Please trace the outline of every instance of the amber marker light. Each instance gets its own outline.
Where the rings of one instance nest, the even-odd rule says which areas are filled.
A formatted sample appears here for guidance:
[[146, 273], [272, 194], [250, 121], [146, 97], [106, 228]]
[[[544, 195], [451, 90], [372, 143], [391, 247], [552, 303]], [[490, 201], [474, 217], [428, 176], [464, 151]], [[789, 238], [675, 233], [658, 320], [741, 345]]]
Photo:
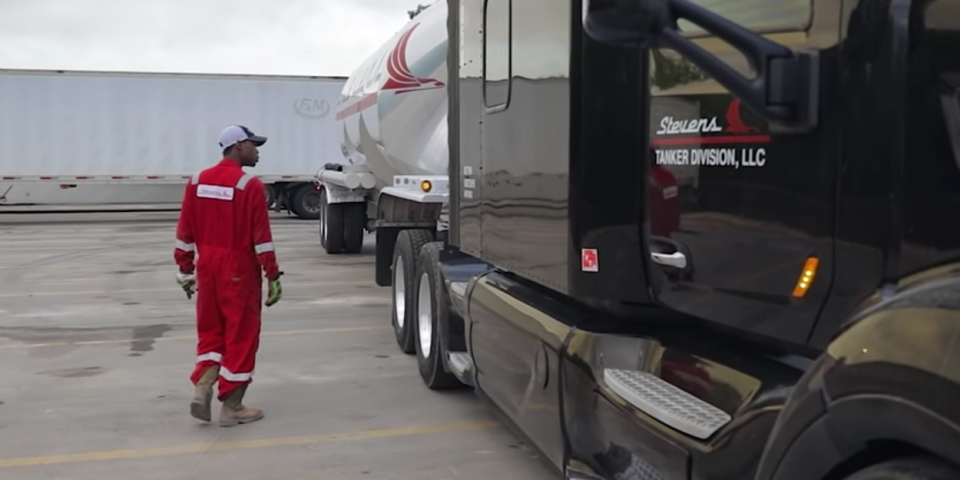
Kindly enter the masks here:
[[427, 193], [431, 191], [432, 187], [432, 183], [428, 180], [423, 180], [420, 185], [423, 192]]
[[803, 298], [806, 294], [814, 281], [819, 261], [817, 257], [809, 257], [805, 262], [803, 269], [792, 293], [792, 296], [796, 298]]

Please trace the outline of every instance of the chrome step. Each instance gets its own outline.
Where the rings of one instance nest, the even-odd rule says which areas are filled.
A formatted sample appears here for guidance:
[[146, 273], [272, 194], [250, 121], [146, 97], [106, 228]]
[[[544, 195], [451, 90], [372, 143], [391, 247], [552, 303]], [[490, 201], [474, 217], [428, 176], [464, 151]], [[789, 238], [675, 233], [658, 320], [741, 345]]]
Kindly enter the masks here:
[[470, 386], [474, 386], [474, 370], [472, 360], [468, 352], [447, 352], [447, 356], [448, 364], [453, 374], [463, 383]]
[[730, 415], [716, 407], [694, 396], [650, 373], [632, 370], [618, 369], [604, 369], [603, 378], [609, 388], [640, 410], [672, 428], [699, 439], [706, 439], [732, 420]]

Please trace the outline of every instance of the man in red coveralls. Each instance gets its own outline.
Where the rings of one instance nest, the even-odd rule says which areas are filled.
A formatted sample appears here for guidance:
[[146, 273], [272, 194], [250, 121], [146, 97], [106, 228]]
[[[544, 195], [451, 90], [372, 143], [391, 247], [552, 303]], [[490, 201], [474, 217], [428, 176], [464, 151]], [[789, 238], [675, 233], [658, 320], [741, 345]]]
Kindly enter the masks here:
[[[219, 378], [218, 398], [223, 404], [219, 421], [220, 426], [232, 426], [261, 419], [264, 413], [259, 409], [243, 406], [242, 400], [253, 373], [259, 343], [262, 290], [261, 267], [269, 283], [267, 307], [280, 300], [279, 272], [269, 223], [264, 184], [241, 167], [254, 167], [259, 161], [258, 147], [267, 141], [266, 137], [258, 136], [243, 126], [234, 125], [222, 130], [219, 143], [223, 150], [223, 159], [217, 164], [194, 175], [186, 186], [176, 236], [175, 260], [179, 267], [178, 281], [190, 297], [195, 291], [198, 295], [196, 308], [198, 336], [197, 359], [191, 380], [195, 386], [195, 394], [191, 404], [191, 416], [207, 422], [211, 421], [210, 407], [214, 385]], [[194, 266], [194, 253], [200, 257]]]

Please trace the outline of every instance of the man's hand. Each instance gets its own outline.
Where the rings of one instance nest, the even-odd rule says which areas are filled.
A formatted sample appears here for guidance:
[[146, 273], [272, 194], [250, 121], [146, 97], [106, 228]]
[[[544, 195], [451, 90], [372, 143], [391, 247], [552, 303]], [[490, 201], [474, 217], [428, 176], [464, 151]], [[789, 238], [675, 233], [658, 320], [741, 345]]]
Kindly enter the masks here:
[[268, 293], [267, 298], [265, 305], [268, 307], [272, 306], [280, 300], [282, 295], [282, 289], [281, 284], [279, 279], [284, 274], [281, 270], [274, 279], [268, 281]]
[[180, 287], [184, 290], [186, 294], [188, 299], [192, 298], [192, 295], [197, 291], [196, 286], [196, 278], [194, 274], [186, 274], [178, 271], [177, 276], [177, 280]]

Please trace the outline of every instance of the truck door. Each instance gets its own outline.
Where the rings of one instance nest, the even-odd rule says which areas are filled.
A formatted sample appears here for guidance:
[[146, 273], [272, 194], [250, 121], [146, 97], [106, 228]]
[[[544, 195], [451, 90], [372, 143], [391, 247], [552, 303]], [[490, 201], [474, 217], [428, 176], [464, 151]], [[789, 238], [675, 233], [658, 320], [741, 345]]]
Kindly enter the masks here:
[[[480, 61], [471, 56], [483, 50], [483, 79], [461, 79], [461, 90], [482, 88], [481, 158], [482, 197], [481, 214], [483, 258], [511, 274], [494, 273], [483, 277], [472, 291], [469, 308], [471, 345], [478, 387], [553, 465], [562, 465], [564, 446], [560, 420], [558, 380], [559, 351], [570, 328], [559, 315], [545, 314], [545, 307], [513, 275], [529, 278], [556, 290], [566, 289], [567, 267], [567, 193], [569, 110], [570, 2], [547, 0], [462, 0], [461, 8], [469, 15], [483, 11], [482, 49], [470, 44], [461, 45], [461, 66]], [[465, 42], [473, 40], [473, 29], [460, 38]]]
[[[805, 343], [830, 288], [833, 266], [835, 180], [839, 147], [839, 116], [821, 101], [821, 127], [813, 134], [777, 132], [712, 79], [675, 52], [652, 49], [650, 56], [650, 135], [648, 227], [652, 279], [659, 302], [677, 310], [729, 326], [796, 343]], [[824, 79], [829, 79], [840, 36], [841, 2], [830, 0], [785, 0], [777, 3], [762, 0], [694, 1], [789, 48], [820, 50]], [[752, 73], [746, 61], [735, 49], [688, 23], [680, 27], [700, 45], [749, 78]]]

